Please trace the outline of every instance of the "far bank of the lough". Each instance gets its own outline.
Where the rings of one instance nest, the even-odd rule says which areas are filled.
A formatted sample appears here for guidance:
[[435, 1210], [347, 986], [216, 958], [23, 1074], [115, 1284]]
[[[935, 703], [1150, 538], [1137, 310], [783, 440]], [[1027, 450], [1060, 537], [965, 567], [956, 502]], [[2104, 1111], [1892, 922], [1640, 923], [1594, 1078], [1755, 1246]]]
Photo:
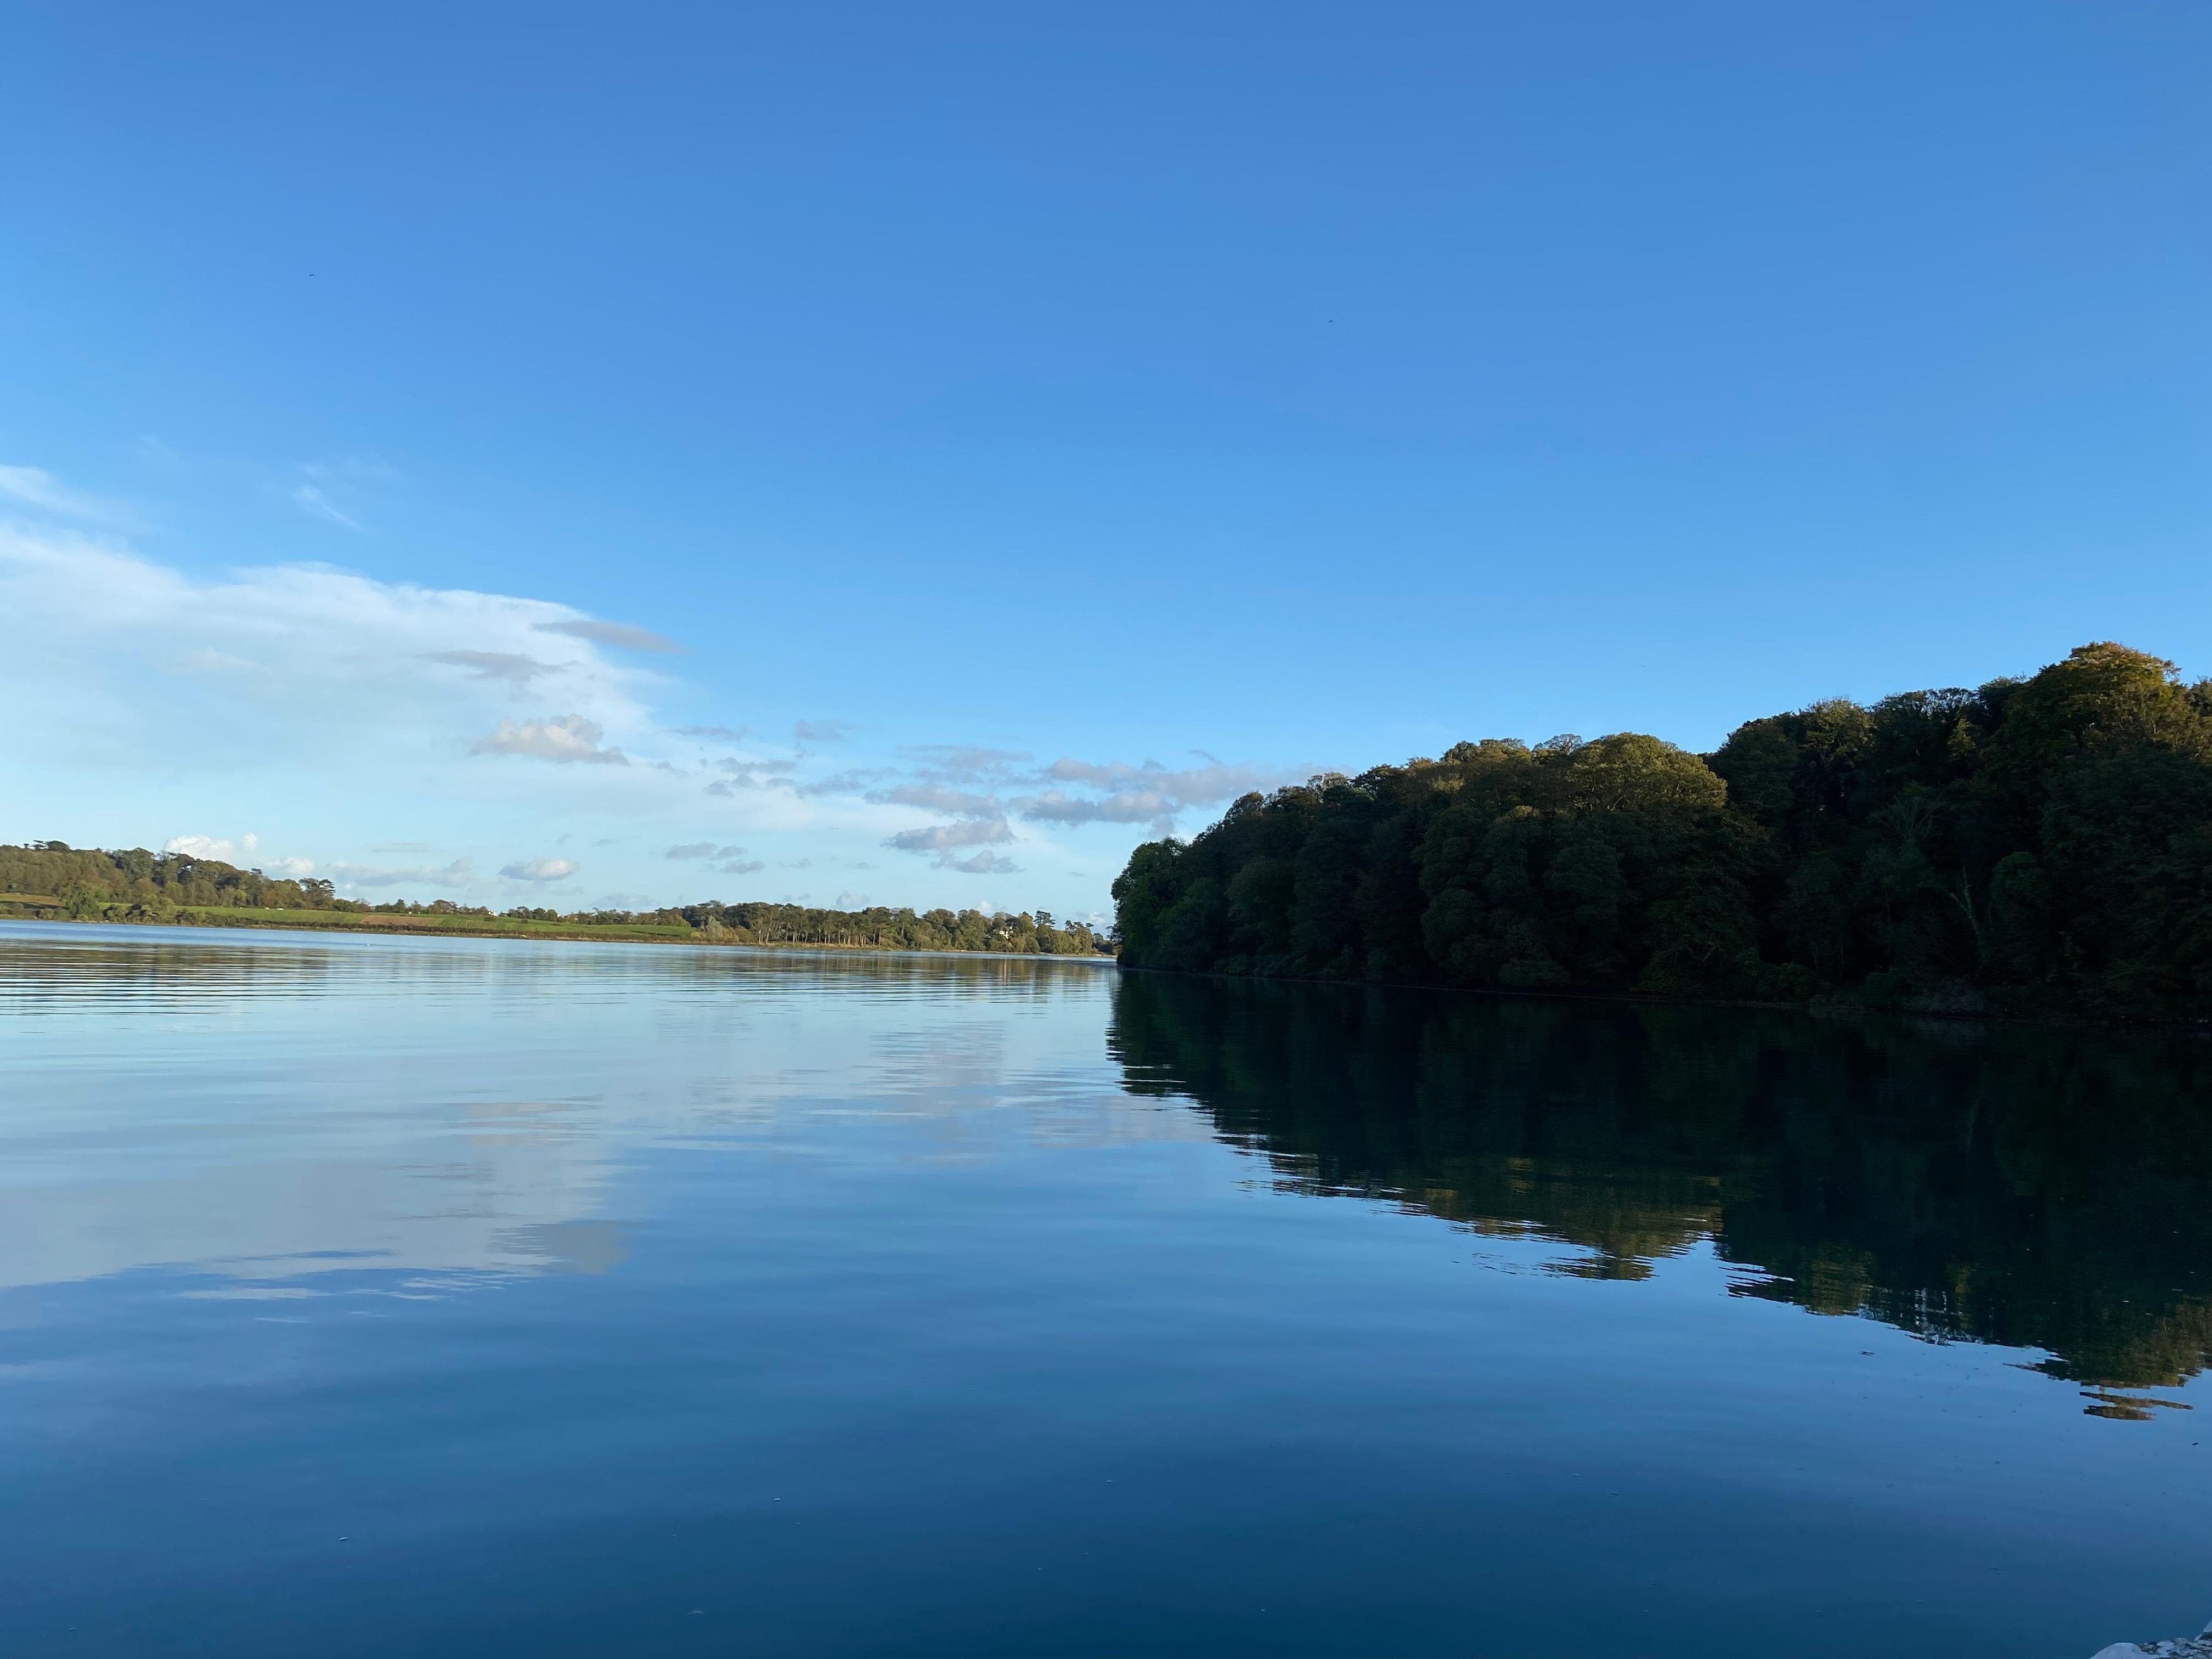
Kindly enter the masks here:
[[459, 914], [393, 914], [213, 906], [180, 908], [173, 921], [102, 916], [75, 919], [65, 914], [58, 899], [36, 895], [0, 895], [0, 919], [164, 929], [213, 928], [589, 942], [646, 943], [702, 947], [1007, 957], [1033, 957], [1111, 963], [1115, 958], [1109, 953], [942, 950], [854, 940], [765, 940], [741, 937], [732, 928], [712, 932], [683, 924], [644, 922], [597, 924], [541, 921]]

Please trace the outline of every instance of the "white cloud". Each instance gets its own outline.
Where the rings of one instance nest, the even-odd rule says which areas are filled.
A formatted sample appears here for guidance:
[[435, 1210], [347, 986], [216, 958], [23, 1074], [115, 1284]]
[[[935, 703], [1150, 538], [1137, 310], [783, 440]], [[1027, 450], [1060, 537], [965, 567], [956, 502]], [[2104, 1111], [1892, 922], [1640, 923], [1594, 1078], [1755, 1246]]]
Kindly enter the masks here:
[[834, 902], [833, 908], [843, 911], [852, 911], [866, 909], [870, 904], [869, 896], [865, 893], [845, 890], [839, 893]]
[[794, 723], [793, 732], [795, 740], [801, 743], [838, 743], [845, 740], [859, 728], [852, 722], [835, 719], [817, 720], [800, 720]]
[[301, 858], [287, 856], [267, 860], [263, 866], [265, 873], [279, 877], [296, 879], [311, 876], [314, 873], [315, 865], [312, 860]]
[[179, 836], [171, 838], [163, 844], [163, 852], [191, 858], [234, 864], [252, 855], [258, 845], [258, 836], [248, 832], [234, 841], [199, 835]]
[[580, 715], [568, 714], [532, 722], [519, 722], [502, 717], [493, 733], [474, 739], [469, 747], [471, 755], [521, 756], [562, 763], [593, 763], [628, 765], [629, 759], [619, 748], [601, 748], [599, 741], [605, 732], [598, 724]]
[[718, 848], [712, 841], [670, 847], [665, 856], [671, 860], [719, 859], [730, 860], [742, 858], [747, 850], [743, 846], [724, 845]]
[[499, 873], [508, 878], [538, 883], [562, 880], [575, 874], [580, 866], [571, 860], [555, 858], [541, 858], [503, 866]]
[[538, 631], [556, 634], [622, 649], [653, 653], [680, 654], [687, 648], [651, 630], [634, 625], [580, 617], [534, 624]]
[[[11, 640], [0, 655], [0, 685], [19, 717], [4, 754], [13, 767], [42, 756], [80, 775], [88, 769], [142, 776], [148, 763], [174, 757], [166, 733], [178, 720], [194, 726], [194, 774], [207, 780], [273, 763], [374, 785], [370, 799], [466, 749], [468, 737], [492, 726], [514, 681], [497, 671], [537, 661], [538, 623], [562, 618], [566, 608], [536, 599], [386, 582], [322, 566], [258, 567], [197, 579], [105, 541], [0, 525], [0, 613], [11, 620]], [[628, 739], [647, 736], [657, 726], [641, 703], [641, 678], [586, 641], [562, 666], [565, 718]], [[573, 757], [578, 744], [539, 734], [537, 741]], [[580, 747], [621, 747], [611, 736]]]

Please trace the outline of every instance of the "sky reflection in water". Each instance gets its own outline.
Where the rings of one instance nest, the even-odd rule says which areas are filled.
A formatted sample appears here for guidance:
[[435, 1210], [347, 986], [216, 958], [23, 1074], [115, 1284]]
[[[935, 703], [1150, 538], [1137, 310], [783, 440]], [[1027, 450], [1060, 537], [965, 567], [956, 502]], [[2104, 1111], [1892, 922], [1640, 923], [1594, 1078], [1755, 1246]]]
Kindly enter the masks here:
[[1894, 1024], [1125, 977], [1089, 964], [238, 935], [0, 926], [0, 1464], [9, 1495], [0, 1643], [52, 1654], [1454, 1652], [1503, 1655], [2077, 1654], [2212, 1613], [2212, 1508], [2194, 1411], [2209, 1336], [2205, 1045], [2190, 1038]]

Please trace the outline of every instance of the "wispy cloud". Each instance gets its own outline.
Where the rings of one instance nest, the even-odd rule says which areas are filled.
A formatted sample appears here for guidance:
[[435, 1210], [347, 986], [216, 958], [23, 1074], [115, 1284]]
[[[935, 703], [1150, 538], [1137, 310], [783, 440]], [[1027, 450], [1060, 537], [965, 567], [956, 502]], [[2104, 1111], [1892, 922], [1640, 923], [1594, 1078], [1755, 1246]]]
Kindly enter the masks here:
[[844, 741], [859, 729], [853, 722], [833, 719], [818, 720], [799, 720], [793, 725], [794, 740], [802, 743], [835, 744]]
[[712, 841], [671, 847], [664, 856], [670, 860], [725, 859], [729, 860], [742, 858], [747, 850], [743, 846], [727, 845], [718, 847]]
[[849, 769], [795, 786], [795, 793], [803, 796], [859, 795], [888, 778], [896, 775], [896, 769], [890, 767]]
[[965, 860], [953, 858], [950, 854], [939, 854], [934, 867], [972, 874], [1000, 874], [1018, 873], [1022, 867], [1010, 859], [983, 850]]
[[311, 514], [356, 532], [362, 532], [364, 527], [359, 521], [340, 509], [319, 485], [302, 482], [291, 491], [290, 500]]
[[1012, 829], [1003, 817], [986, 819], [975, 817], [951, 823], [931, 825], [895, 833], [884, 840], [884, 846], [903, 852], [924, 854], [946, 851], [954, 848], [1001, 843], [1013, 839]]
[[728, 775], [708, 785], [707, 793], [729, 798], [740, 791], [774, 788], [792, 791], [794, 786], [787, 775], [796, 770], [798, 763], [791, 760], [748, 760], [737, 757], [723, 757], [714, 763], [716, 769]]
[[476, 678], [508, 682], [519, 690], [526, 688], [533, 679], [562, 672], [562, 665], [541, 662], [529, 656], [510, 653], [475, 650], [453, 650], [419, 653], [421, 659], [471, 671]]
[[0, 496], [55, 514], [93, 522], [112, 525], [125, 522], [129, 515], [114, 504], [64, 488], [54, 476], [42, 468], [23, 465], [0, 465]]
[[1006, 781], [1015, 776], [1033, 757], [1029, 752], [997, 750], [973, 744], [903, 745], [897, 753], [914, 765], [917, 775], [927, 780], [954, 784], [976, 785]]
[[668, 654], [683, 654], [687, 648], [651, 630], [636, 625], [584, 618], [536, 623], [537, 631], [557, 634], [630, 651]]
[[343, 888], [368, 890], [388, 889], [395, 886], [459, 888], [467, 886], [474, 878], [472, 860], [465, 857], [441, 867], [417, 866], [398, 868], [336, 863], [325, 866], [337, 884]]
[[589, 763], [627, 765], [629, 760], [620, 749], [599, 746], [604, 732], [599, 725], [580, 715], [568, 714], [527, 723], [500, 719], [493, 733], [472, 740], [469, 752], [473, 755], [520, 756], [561, 763]]
[[912, 806], [921, 810], [967, 817], [1001, 817], [1002, 807], [995, 798], [934, 783], [915, 783], [871, 791], [866, 798], [875, 803]]
[[1094, 763], [1063, 757], [1045, 769], [1042, 778], [1057, 783], [1088, 786], [1103, 793], [1080, 795], [1060, 787], [1011, 799], [1007, 805], [1024, 820], [1073, 826], [1093, 823], [1148, 823], [1162, 835], [1170, 832], [1177, 816], [1186, 810], [1216, 805], [1254, 791], [1263, 791], [1309, 775], [1312, 768], [1278, 769], [1224, 763], [1207, 756], [1207, 766], [1171, 769], [1152, 759], [1136, 766], [1124, 763]]
[[751, 728], [744, 726], [733, 727], [708, 725], [704, 726], [691, 726], [667, 728], [672, 735], [731, 743], [742, 743], [755, 734]]

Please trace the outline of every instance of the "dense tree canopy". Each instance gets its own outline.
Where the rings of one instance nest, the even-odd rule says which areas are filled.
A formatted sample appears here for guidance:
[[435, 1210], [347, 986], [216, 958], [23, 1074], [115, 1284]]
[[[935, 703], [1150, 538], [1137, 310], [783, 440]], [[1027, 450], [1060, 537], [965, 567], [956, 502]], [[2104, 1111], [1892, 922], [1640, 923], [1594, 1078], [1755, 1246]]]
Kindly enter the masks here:
[[2084, 647], [2028, 679], [1888, 696], [1869, 707], [1839, 700], [1748, 722], [1704, 757], [1644, 735], [1460, 744], [1442, 756], [1244, 798], [1195, 841], [1140, 846], [1115, 884], [1126, 964], [1244, 975], [1798, 1000], [1832, 991], [1880, 1005], [2033, 1012], [2057, 1008], [2191, 1018], [2212, 1015], [2212, 682], [2184, 686], [2167, 661], [2105, 642]]
[[1111, 943], [1082, 922], [1058, 924], [1048, 912], [1012, 914], [878, 908], [850, 912], [767, 902], [706, 902], [644, 912], [517, 907], [495, 916], [487, 907], [465, 907], [452, 901], [368, 902], [337, 896], [329, 880], [276, 878], [189, 854], [77, 849], [52, 841], [0, 848], [0, 904], [88, 920], [140, 921], [222, 921], [226, 913], [310, 911], [395, 918], [477, 918], [487, 921], [555, 924], [574, 929], [650, 925], [688, 927], [698, 943], [838, 945], [872, 948], [1087, 956], [1110, 953]]

